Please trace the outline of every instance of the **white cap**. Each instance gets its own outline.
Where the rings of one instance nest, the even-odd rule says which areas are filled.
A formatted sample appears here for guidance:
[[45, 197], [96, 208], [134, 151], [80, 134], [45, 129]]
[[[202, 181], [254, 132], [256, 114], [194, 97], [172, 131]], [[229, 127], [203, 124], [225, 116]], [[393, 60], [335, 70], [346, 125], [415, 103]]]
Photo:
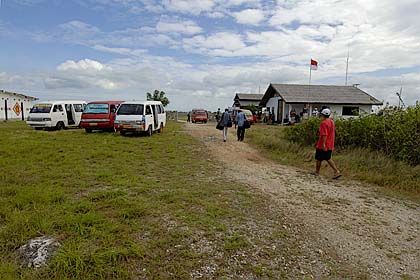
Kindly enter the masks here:
[[322, 110], [321, 113], [321, 114], [326, 116], [330, 116], [331, 112], [331, 110], [327, 108], [326, 108]]

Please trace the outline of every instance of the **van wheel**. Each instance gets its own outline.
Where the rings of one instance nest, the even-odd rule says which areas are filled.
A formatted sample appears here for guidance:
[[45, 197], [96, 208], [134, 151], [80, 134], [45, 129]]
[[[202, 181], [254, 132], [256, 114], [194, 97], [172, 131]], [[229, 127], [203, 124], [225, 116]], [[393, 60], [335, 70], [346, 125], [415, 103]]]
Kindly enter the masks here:
[[152, 132], [152, 128], [151, 124], [148, 128], [147, 132], [147, 136], [152, 136], [153, 130]]
[[42, 130], [44, 128], [40, 127], [36, 127], [33, 129], [38, 130]]
[[55, 130], [60, 130], [64, 128], [64, 123], [63, 122], [59, 122], [57, 123], [55, 128], [57, 129]]
[[125, 136], [126, 132], [121, 130], [120, 133], [120, 135]]
[[86, 133], [91, 133], [92, 131], [93, 130], [89, 128], [85, 128]]
[[163, 133], [164, 127], [163, 122], [162, 124], [161, 122], [160, 127], [158, 131], [159, 133]]

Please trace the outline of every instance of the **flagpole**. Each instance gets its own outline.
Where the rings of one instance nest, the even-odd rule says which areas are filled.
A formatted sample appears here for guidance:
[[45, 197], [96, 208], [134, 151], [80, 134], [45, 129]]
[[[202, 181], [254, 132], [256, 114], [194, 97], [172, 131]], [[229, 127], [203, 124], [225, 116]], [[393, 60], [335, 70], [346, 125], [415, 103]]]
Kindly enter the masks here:
[[312, 66], [310, 63], [310, 70], [309, 83], [309, 87], [311, 84], [311, 76]]
[[[309, 64], [310, 64], [310, 73], [309, 77], [308, 92], [308, 100], [310, 96], [310, 91], [311, 79], [311, 75], [312, 67], [311, 63], [312, 61], [312, 57], [311, 60]], [[312, 108], [311, 107], [313, 106], [310, 106], [310, 112], [312, 112]], [[311, 113], [310, 115], [312, 115]]]

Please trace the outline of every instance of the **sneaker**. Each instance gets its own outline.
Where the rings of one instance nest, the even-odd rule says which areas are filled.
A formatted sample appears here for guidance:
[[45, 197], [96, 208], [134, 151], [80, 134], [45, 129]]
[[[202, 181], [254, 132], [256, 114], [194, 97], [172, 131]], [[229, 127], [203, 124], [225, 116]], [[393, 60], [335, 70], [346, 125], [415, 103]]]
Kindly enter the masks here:
[[339, 173], [335, 173], [333, 177], [333, 179], [339, 179], [342, 175]]
[[311, 175], [315, 176], [319, 176], [319, 174], [314, 171], [310, 173]]

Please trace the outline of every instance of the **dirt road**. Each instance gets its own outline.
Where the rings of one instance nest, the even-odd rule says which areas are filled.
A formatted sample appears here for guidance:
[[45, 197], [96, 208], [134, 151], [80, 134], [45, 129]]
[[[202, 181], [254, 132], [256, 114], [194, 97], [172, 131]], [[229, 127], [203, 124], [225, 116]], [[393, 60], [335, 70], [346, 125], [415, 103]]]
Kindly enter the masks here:
[[306, 172], [289, 166], [284, 166], [267, 159], [245, 142], [237, 142], [234, 129], [230, 129], [227, 143], [222, 142], [222, 133], [214, 128], [213, 124], [204, 125], [196, 124], [185, 124], [186, 131], [203, 142], [213, 158], [225, 166], [227, 176], [239, 182], [246, 184], [255, 190], [269, 194], [273, 201], [266, 203], [272, 203], [282, 208], [293, 226], [301, 228], [312, 248], [319, 248], [317, 254], [321, 256], [328, 251], [334, 251], [342, 260], [367, 273], [369, 279], [420, 279], [420, 206], [414, 203], [385, 197], [375, 192], [375, 186], [365, 184], [344, 179], [334, 180], [310, 175]]

